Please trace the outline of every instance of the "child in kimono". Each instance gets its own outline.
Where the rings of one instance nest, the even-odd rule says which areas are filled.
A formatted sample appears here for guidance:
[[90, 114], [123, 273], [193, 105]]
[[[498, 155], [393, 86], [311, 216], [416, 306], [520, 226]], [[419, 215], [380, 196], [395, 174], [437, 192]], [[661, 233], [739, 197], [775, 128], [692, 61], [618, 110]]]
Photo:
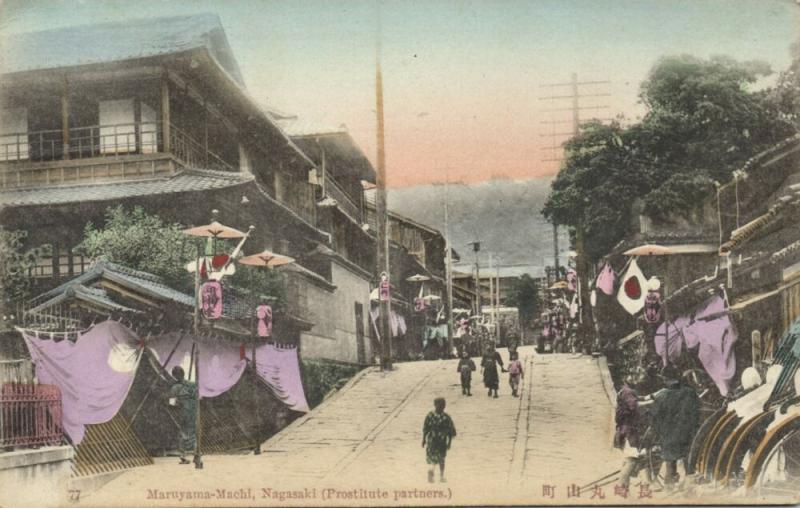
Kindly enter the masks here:
[[524, 374], [521, 361], [518, 359], [518, 354], [515, 350], [511, 355], [508, 368], [510, 385], [512, 390], [512, 396], [517, 397], [521, 378], [524, 378]]
[[476, 370], [476, 366], [473, 360], [469, 356], [468, 352], [465, 349], [462, 353], [462, 357], [458, 363], [457, 370], [460, 373], [460, 377], [463, 395], [471, 396], [471, 380], [472, 372]]
[[451, 418], [444, 410], [446, 403], [444, 398], [439, 397], [434, 400], [434, 404], [435, 410], [428, 413], [424, 421], [423, 432], [422, 446], [426, 448], [426, 461], [429, 466], [428, 477], [428, 481], [432, 483], [434, 481], [435, 467], [438, 463], [440, 472], [440, 481], [445, 482], [444, 472], [445, 468], [445, 458], [451, 444], [452, 438], [456, 436], [456, 430], [453, 422]]

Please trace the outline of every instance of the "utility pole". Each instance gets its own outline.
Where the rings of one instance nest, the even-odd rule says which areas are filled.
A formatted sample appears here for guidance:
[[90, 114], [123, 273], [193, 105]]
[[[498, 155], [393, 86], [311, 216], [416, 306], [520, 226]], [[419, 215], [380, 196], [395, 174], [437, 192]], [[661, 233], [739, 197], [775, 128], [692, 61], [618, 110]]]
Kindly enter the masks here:
[[449, 231], [448, 210], [449, 202], [449, 173], [445, 183], [444, 217], [446, 269], [447, 310], [448, 329], [447, 336], [448, 350], [447, 357], [451, 356], [453, 349], [453, 298], [452, 275], [452, 261], [450, 237]]
[[553, 223], [553, 236], [554, 258], [554, 270], [555, 274], [554, 281], [558, 280], [559, 264], [559, 251], [558, 228], [558, 224]]
[[[607, 109], [609, 105], [581, 106], [580, 99], [592, 97], [609, 97], [611, 93], [580, 93], [580, 86], [603, 85], [608, 85], [611, 81], [589, 81], [579, 82], [576, 73], [572, 73], [570, 82], [546, 84], [540, 86], [551, 88], [569, 88], [570, 93], [566, 95], [551, 95], [542, 97], [538, 100], [571, 100], [571, 107], [544, 110], [548, 112], [571, 111], [571, 120], [541, 122], [552, 125], [571, 122], [572, 126], [571, 132], [556, 133], [554, 128], [552, 134], [541, 135], [553, 139], [553, 150], [557, 149], [554, 139], [560, 136], [574, 137], [580, 133], [580, 110], [592, 110]], [[580, 331], [584, 336], [594, 331], [594, 324], [590, 309], [586, 302], [589, 302], [588, 287], [588, 278], [589, 264], [585, 253], [583, 224], [577, 224], [576, 229], [576, 243], [575, 247], [578, 255], [576, 261], [576, 269], [579, 277], [578, 286], [580, 306]], [[558, 226], [554, 223], [554, 248], [556, 275], [556, 281], [558, 278]], [[544, 161], [558, 161], [563, 160], [558, 158], [551, 158]], [[599, 118], [600, 122], [610, 120], [609, 118]]]
[[476, 241], [469, 244], [473, 246], [473, 250], [475, 253], [475, 277], [476, 299], [476, 315], [480, 318], [482, 318], [481, 285], [480, 287], [479, 257], [480, 242]]
[[499, 259], [496, 268], [496, 280], [495, 289], [496, 293], [495, 300], [496, 307], [495, 314], [495, 330], [498, 344], [500, 340], [500, 274]]
[[[571, 100], [570, 106], [544, 110], [542, 112], [571, 112], [571, 119], [543, 121], [541, 123], [553, 126], [553, 132], [549, 134], [542, 134], [541, 137], [553, 139], [553, 145], [543, 149], [556, 151], [561, 149], [561, 144], [556, 143], [557, 138], [563, 139], [575, 136], [579, 133], [580, 121], [580, 111], [591, 110], [608, 109], [609, 105], [598, 105], [582, 106], [579, 100], [584, 98], [607, 97], [611, 95], [610, 93], [580, 93], [580, 86], [609, 85], [611, 81], [588, 81], [578, 82], [577, 73], [572, 73], [570, 82], [544, 84], [539, 86], [550, 88], [569, 88], [571, 93], [564, 95], [551, 95], [539, 97], [539, 100]], [[571, 131], [556, 132], [556, 125], [567, 123], [571, 124]], [[554, 153], [550, 158], [542, 159], [543, 162], [562, 161]], [[611, 118], [596, 118], [600, 121], [609, 121]]]
[[[378, 3], [377, 22], [376, 61], [376, 87], [377, 145], [376, 205], [377, 247], [377, 268], [379, 284], [387, 283], [391, 289], [390, 280], [388, 225], [388, 216], [386, 202], [386, 172], [382, 73], [381, 66], [381, 22], [380, 3]], [[386, 298], [380, 297], [379, 318], [382, 350], [381, 359], [381, 370], [391, 370], [392, 366], [392, 340], [390, 326], [390, 303], [391, 297]]]
[[[496, 323], [495, 322], [495, 313], [494, 290], [494, 279], [492, 274], [493, 262], [493, 253], [489, 251], [489, 264], [488, 268], [489, 282], [489, 291], [490, 299], [489, 303], [490, 309], [490, 315], [492, 320], [492, 324]], [[498, 337], [495, 337], [495, 341], [497, 341]]]

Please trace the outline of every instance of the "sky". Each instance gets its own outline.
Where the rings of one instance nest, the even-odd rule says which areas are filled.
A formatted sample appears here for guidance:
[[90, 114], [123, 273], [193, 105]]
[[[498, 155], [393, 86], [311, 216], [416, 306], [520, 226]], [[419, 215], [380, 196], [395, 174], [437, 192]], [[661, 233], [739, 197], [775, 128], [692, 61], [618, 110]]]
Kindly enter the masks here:
[[551, 137], [571, 130], [571, 113], [546, 111], [571, 107], [569, 99], [544, 100], [544, 96], [569, 94], [569, 88], [542, 85], [568, 82], [574, 72], [580, 81], [605, 83], [579, 87], [580, 93], [601, 96], [582, 98], [581, 107], [604, 106], [581, 111], [581, 118], [625, 116], [631, 122], [644, 113], [637, 96], [640, 84], [660, 56], [689, 53], [702, 58], [721, 53], [741, 60], [764, 59], [778, 72], [789, 64], [789, 45], [800, 38], [800, 4], [794, 0], [428, 0], [378, 1], [328, 0], [295, 2], [263, 0], [108, 0], [104, 1], [1, 0], [0, 26], [9, 33], [134, 18], [211, 12], [219, 15], [252, 97], [265, 106], [330, 126], [344, 124], [368, 157], [375, 160], [375, 65], [379, 15], [385, 106], [388, 185], [397, 187], [445, 181], [479, 182], [494, 178], [524, 179], [550, 175], [558, 170], [559, 144], [566, 136]]

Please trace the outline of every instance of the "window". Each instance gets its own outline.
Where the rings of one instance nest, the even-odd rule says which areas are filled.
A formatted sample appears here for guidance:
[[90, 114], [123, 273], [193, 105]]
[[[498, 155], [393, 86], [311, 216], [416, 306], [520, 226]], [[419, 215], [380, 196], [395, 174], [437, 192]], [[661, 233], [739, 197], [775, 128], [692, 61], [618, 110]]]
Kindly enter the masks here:
[[10, 109], [0, 110], [0, 161], [26, 160], [29, 158], [28, 129], [27, 108], [14, 108]]
[[49, 278], [53, 276], [53, 258], [50, 256], [43, 256], [31, 270], [31, 276], [37, 278]]
[[113, 154], [134, 152], [136, 148], [136, 140], [134, 110], [134, 99], [129, 99], [117, 100], [99, 101], [99, 120], [100, 152], [104, 154]]
[[62, 277], [70, 275], [70, 255], [66, 253], [60, 255], [58, 259], [59, 259], [58, 273]]

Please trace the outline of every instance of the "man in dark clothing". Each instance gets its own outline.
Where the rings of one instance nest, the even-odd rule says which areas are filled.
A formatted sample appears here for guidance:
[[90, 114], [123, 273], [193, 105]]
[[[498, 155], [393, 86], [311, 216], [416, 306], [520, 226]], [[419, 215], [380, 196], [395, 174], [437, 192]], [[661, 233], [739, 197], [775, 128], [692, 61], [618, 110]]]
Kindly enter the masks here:
[[617, 395], [617, 405], [615, 413], [616, 432], [614, 438], [614, 446], [623, 452], [624, 462], [620, 474], [618, 485], [622, 487], [628, 487], [631, 477], [636, 469], [640, 455], [638, 433], [639, 414], [638, 399], [636, 394], [632, 387], [633, 381], [632, 376], [627, 376], [621, 389]]
[[172, 375], [176, 382], [171, 387], [169, 391], [169, 405], [178, 408], [178, 423], [180, 427], [180, 436], [178, 446], [181, 464], [189, 464], [190, 462], [186, 457], [187, 454], [193, 452], [196, 447], [196, 419], [197, 399], [196, 384], [185, 380], [184, 370], [179, 366], [175, 366], [172, 370]]
[[678, 481], [679, 477], [677, 473], [677, 460], [682, 459], [687, 468], [686, 457], [699, 425], [699, 399], [695, 390], [681, 381], [679, 371], [672, 365], [663, 368], [662, 375], [666, 388], [655, 396], [653, 406], [650, 414], [651, 424], [660, 437], [662, 457], [665, 463], [666, 471], [665, 486], [670, 487]]

